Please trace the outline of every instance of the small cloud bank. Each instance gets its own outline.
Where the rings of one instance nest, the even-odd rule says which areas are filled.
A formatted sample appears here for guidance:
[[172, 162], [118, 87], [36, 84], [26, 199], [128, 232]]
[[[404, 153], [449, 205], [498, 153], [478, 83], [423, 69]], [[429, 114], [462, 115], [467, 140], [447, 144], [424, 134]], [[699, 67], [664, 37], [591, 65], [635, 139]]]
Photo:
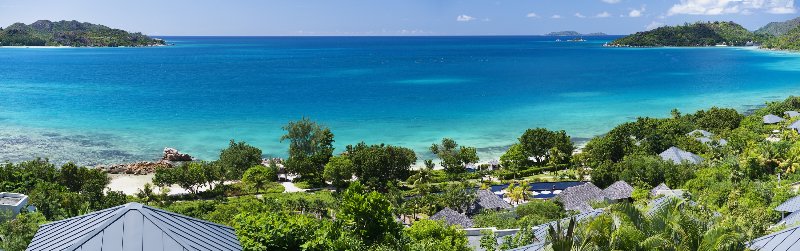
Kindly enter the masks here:
[[585, 16], [580, 13], [575, 13], [574, 16], [580, 18], [584, 18], [587, 16]]
[[604, 11], [605, 12], [602, 12], [596, 15], [595, 17], [600, 18], [606, 18], [611, 16], [612, 15], [608, 12]]
[[602, 0], [603, 2], [611, 4], [615, 4], [621, 2], [621, 0]]
[[456, 17], [456, 21], [461, 22], [467, 22], [475, 20], [476, 18], [473, 17], [468, 15], [463, 14]]
[[660, 22], [653, 21], [645, 27], [647, 29], [645, 30], [650, 30], [655, 29], [660, 27], [665, 26], [665, 24]]
[[540, 17], [536, 14], [537, 13], [531, 12], [527, 14], [526, 17], [529, 18], [536, 18]]
[[554, 19], [558, 19], [562, 18], [560, 15], [556, 14], [554, 15], [552, 15], [551, 18]]
[[756, 11], [774, 14], [791, 14], [796, 13], [796, 9], [794, 5], [794, 0], [681, 0], [679, 4], [675, 4], [668, 10], [667, 15], [671, 16], [683, 14], [688, 15], [712, 15], [735, 14], [749, 15]]

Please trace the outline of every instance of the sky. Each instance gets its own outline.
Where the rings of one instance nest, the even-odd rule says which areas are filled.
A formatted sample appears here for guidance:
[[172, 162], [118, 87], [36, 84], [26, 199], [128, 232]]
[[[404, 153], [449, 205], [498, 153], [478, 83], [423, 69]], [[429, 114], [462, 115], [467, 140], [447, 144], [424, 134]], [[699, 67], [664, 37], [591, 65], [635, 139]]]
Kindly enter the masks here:
[[153, 35], [282, 36], [321, 35], [539, 35], [554, 31], [573, 30], [583, 33], [602, 32], [609, 34], [627, 34], [666, 25], [672, 25], [698, 21], [734, 21], [752, 30], [774, 21], [783, 21], [799, 16], [794, 0], [226, 0], [138, 0], [134, 1], [106, 0], [0, 0], [0, 26], [4, 27], [16, 22], [31, 23], [37, 20], [74, 20], [103, 24], [111, 27]]

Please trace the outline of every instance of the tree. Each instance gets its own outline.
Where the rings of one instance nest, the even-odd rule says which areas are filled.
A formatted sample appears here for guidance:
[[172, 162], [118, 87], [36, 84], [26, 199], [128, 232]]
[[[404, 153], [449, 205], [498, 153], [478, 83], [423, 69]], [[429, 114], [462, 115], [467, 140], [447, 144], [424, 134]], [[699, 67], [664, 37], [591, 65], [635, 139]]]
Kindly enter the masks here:
[[308, 242], [314, 239], [315, 232], [322, 227], [321, 221], [304, 214], [297, 214], [282, 212], [263, 212], [259, 213], [251, 212], [247, 212], [235, 215], [232, 225], [235, 230], [244, 250], [303, 250], [303, 245]]
[[334, 136], [330, 129], [314, 122], [305, 117], [298, 121], [290, 122], [282, 128], [288, 133], [281, 137], [280, 141], [289, 140], [289, 156], [285, 165], [288, 171], [300, 175], [302, 179], [307, 180], [316, 185], [320, 185], [324, 183], [324, 171], [325, 165], [333, 155], [334, 147], [333, 148]]
[[261, 191], [268, 182], [273, 182], [277, 180], [277, 170], [271, 169], [265, 166], [261, 165], [257, 165], [252, 167], [245, 172], [243, 176], [242, 182], [255, 189], [257, 193]]
[[437, 155], [441, 162], [440, 163], [446, 172], [453, 174], [462, 173], [465, 171], [465, 165], [469, 163], [475, 163], [479, 161], [475, 147], [465, 147], [463, 146], [459, 147], [457, 143], [452, 139], [448, 138], [443, 138], [440, 144], [432, 144], [430, 149], [433, 154]]
[[500, 158], [500, 164], [510, 172], [514, 173], [514, 178], [516, 178], [516, 175], [521, 171], [526, 168], [529, 162], [528, 158], [523, 151], [521, 144], [513, 144]]
[[33, 238], [38, 229], [40, 224], [44, 224], [47, 220], [41, 213], [35, 212], [31, 213], [21, 213], [14, 218], [0, 223], [0, 249], [8, 251], [24, 251]]
[[176, 184], [194, 195], [199, 194], [199, 187], [207, 183], [207, 179], [204, 175], [204, 169], [206, 165], [202, 162], [189, 162], [173, 168], [158, 168], [153, 178], [153, 182], [158, 186], [162, 187], [169, 186]]
[[447, 185], [444, 190], [440, 197], [442, 201], [443, 207], [448, 207], [462, 213], [464, 213], [470, 210], [476, 199], [476, 190], [467, 182], [463, 182], [459, 183], [452, 183]]
[[[574, 148], [569, 136], [567, 135], [565, 131], [552, 131], [542, 128], [538, 128], [534, 129], [529, 129], [524, 132], [522, 136], [518, 139], [523, 153], [526, 157], [533, 158], [534, 162], [528, 164], [540, 166], [547, 164], [552, 155], [551, 149], [554, 148], [563, 153], [567, 153], [571, 154]], [[569, 164], [569, 157], [567, 157], [562, 161], [567, 161], [559, 164]]]
[[360, 182], [352, 182], [348, 189], [344, 191], [339, 208], [339, 213], [336, 218], [341, 221], [344, 228], [354, 232], [358, 236], [368, 245], [385, 241], [392, 237], [397, 238], [402, 226], [394, 219], [393, 210], [389, 201], [382, 195], [376, 191], [367, 192]]
[[249, 145], [244, 142], [237, 142], [231, 140], [228, 148], [221, 151], [219, 159], [216, 163], [220, 165], [225, 171], [226, 178], [230, 180], [239, 180], [247, 169], [256, 165], [261, 164], [262, 158], [262, 151], [255, 147]]
[[497, 238], [498, 238], [494, 231], [490, 230], [482, 230], [482, 236], [480, 240], [480, 247], [485, 250], [490, 251], [496, 251], [498, 247]]
[[408, 236], [411, 241], [408, 250], [421, 251], [465, 251], [472, 250], [469, 245], [465, 232], [453, 226], [447, 226], [442, 221], [426, 220], [416, 221], [411, 227], [404, 230], [404, 233]]
[[344, 156], [336, 156], [331, 158], [329, 162], [325, 166], [324, 174], [325, 180], [329, 181], [338, 191], [347, 187], [350, 179], [352, 179], [353, 173], [353, 163], [348, 157]]
[[379, 145], [366, 145], [363, 141], [355, 146], [351, 145], [347, 146], [346, 154], [351, 160], [353, 164], [353, 169], [355, 174], [363, 184], [379, 191], [386, 191], [388, 182], [393, 182], [397, 180], [405, 180], [408, 178], [411, 165], [416, 162], [416, 156], [413, 150], [407, 148], [381, 144]]

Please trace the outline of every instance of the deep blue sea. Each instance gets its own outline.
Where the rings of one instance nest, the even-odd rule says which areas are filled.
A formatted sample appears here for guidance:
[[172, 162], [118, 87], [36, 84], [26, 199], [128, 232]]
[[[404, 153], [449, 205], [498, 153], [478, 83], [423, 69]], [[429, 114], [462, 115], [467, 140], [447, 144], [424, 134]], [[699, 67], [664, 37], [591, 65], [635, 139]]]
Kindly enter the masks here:
[[576, 140], [603, 134], [617, 124], [643, 116], [666, 117], [674, 107], [686, 113], [711, 106], [732, 107], [743, 111], [765, 102], [800, 94], [800, 55], [770, 52], [749, 48], [605, 48], [601, 45], [614, 37], [590, 38], [588, 42], [556, 42], [556, 37], [524, 36], [494, 37], [164, 37], [175, 46], [146, 48], [0, 48], [0, 160], [18, 161], [40, 156], [59, 162], [72, 161], [93, 165], [157, 159], [165, 146], [174, 147], [202, 159], [214, 159], [231, 139], [242, 140], [261, 148], [268, 156], [285, 156], [289, 145], [279, 141], [284, 123], [306, 116], [331, 128], [336, 137], [337, 152], [356, 142], [396, 144], [412, 148], [423, 157], [429, 157], [428, 146], [446, 136], [466, 145], [478, 147], [483, 161], [495, 158], [527, 128], [542, 127], [567, 131]]

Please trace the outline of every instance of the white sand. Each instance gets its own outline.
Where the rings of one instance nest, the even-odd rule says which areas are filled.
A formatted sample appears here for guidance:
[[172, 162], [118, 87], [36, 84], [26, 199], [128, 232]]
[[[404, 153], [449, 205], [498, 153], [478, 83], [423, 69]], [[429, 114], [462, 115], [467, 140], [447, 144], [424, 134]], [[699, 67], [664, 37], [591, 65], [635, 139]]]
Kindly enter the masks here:
[[[112, 191], [120, 191], [127, 195], [134, 195], [141, 189], [143, 189], [146, 183], [152, 183], [152, 179], [155, 174], [141, 175], [119, 174], [108, 174], [111, 180], [108, 186]], [[171, 195], [187, 194], [188, 191], [178, 186], [174, 185], [168, 188], [171, 190], [168, 194]], [[198, 189], [203, 192], [209, 188], [205, 186], [203, 186]], [[159, 193], [160, 189], [154, 186], [153, 190], [155, 193]]]

